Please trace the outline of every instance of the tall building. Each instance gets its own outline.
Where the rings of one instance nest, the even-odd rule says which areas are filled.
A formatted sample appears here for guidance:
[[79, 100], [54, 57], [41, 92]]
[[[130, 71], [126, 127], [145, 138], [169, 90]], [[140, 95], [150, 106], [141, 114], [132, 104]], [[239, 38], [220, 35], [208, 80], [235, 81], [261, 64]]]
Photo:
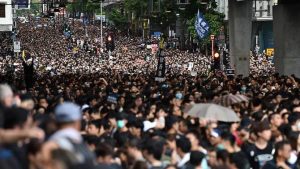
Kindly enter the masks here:
[[[277, 5], [277, 0], [253, 0], [253, 6], [252, 19], [253, 23], [252, 30], [252, 47], [253, 51], [257, 46], [259, 50], [261, 52], [269, 48], [273, 48], [274, 46], [273, 29], [273, 5]], [[225, 13], [225, 21], [228, 21], [228, 1], [230, 0], [216, 0], [218, 6], [216, 10], [221, 13]]]
[[11, 6], [12, 1], [10, 0], [0, 0], [0, 31], [11, 31], [13, 26], [13, 22], [12, 9], [12, 4]]

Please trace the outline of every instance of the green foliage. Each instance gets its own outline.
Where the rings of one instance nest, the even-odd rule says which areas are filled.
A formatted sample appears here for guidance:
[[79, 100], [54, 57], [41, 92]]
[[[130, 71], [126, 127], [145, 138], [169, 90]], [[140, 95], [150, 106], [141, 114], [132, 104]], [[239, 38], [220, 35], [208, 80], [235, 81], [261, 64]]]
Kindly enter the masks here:
[[128, 11], [134, 13], [136, 17], [140, 17], [146, 14], [147, 13], [148, 5], [148, 0], [124, 0], [124, 4], [126, 11]]
[[98, 9], [100, 8], [100, 2], [89, 0], [83, 0], [81, 1], [76, 2], [78, 1], [74, 2], [76, 3], [71, 3], [66, 6], [67, 10], [71, 12], [78, 12], [78, 11], [86, 13], [93, 13]]
[[117, 29], [122, 30], [126, 30], [128, 25], [127, 19], [126, 16], [125, 16], [121, 13], [122, 12], [116, 9], [112, 9], [112, 11], [110, 12], [108, 12], [108, 16], [107, 16], [109, 20], [113, 22], [113, 23], [116, 27]]
[[[204, 15], [205, 18], [209, 24], [210, 28], [209, 30], [208, 36], [201, 40], [202, 44], [206, 44], [210, 43], [210, 37], [209, 35], [213, 35], [218, 36], [221, 28], [223, 26], [224, 18], [224, 14], [219, 13], [213, 10], [208, 10]], [[196, 13], [195, 15], [192, 19], [188, 20], [188, 30], [189, 30], [191, 35], [193, 38], [197, 38], [198, 36], [195, 29], [195, 25]]]
[[28, 14], [32, 14], [39, 15], [39, 10], [41, 6], [39, 5], [41, 4], [35, 3], [31, 3], [30, 5], [30, 9], [26, 9], [18, 10], [16, 12], [17, 16], [23, 16]]
[[192, 19], [194, 17], [198, 10], [203, 11], [205, 11], [205, 7], [206, 9], [205, 5], [201, 5], [197, 0], [191, 0], [189, 5], [186, 6], [185, 9], [180, 12], [180, 15], [184, 17], [182, 18], [186, 18], [188, 20]]

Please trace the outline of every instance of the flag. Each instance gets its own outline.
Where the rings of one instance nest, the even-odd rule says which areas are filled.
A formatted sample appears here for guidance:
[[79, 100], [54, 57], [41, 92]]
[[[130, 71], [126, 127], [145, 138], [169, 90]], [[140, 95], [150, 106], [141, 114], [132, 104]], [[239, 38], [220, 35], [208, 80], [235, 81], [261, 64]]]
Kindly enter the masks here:
[[195, 28], [197, 33], [201, 40], [203, 38], [208, 34], [209, 30], [209, 25], [207, 21], [205, 19], [202, 13], [198, 10], [197, 17], [196, 15]]
[[160, 49], [157, 54], [158, 56], [158, 61], [157, 70], [156, 74], [155, 81], [160, 81], [158, 82], [165, 81], [166, 65], [166, 63], [165, 58], [163, 53], [163, 49]]

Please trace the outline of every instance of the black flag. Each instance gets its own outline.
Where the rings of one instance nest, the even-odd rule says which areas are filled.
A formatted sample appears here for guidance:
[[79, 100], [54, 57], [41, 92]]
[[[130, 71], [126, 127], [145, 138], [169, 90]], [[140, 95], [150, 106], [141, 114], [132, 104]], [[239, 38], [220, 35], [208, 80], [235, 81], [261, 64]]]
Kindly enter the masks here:
[[165, 80], [165, 76], [166, 66], [165, 57], [162, 49], [160, 49], [157, 54], [158, 56], [158, 63], [157, 67], [156, 76], [155, 80], [158, 81], [163, 81]]

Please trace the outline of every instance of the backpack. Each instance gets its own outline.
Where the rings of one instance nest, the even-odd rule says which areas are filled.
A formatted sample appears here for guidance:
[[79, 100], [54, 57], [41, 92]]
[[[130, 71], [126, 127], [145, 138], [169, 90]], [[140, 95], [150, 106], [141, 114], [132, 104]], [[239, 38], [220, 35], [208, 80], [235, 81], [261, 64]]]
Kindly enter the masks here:
[[77, 160], [77, 164], [81, 166], [85, 166], [86, 169], [90, 169], [95, 167], [96, 165], [96, 157], [94, 153], [89, 150], [88, 146], [84, 143], [77, 143], [72, 140], [68, 138], [66, 139], [72, 144], [73, 148], [73, 152]]

